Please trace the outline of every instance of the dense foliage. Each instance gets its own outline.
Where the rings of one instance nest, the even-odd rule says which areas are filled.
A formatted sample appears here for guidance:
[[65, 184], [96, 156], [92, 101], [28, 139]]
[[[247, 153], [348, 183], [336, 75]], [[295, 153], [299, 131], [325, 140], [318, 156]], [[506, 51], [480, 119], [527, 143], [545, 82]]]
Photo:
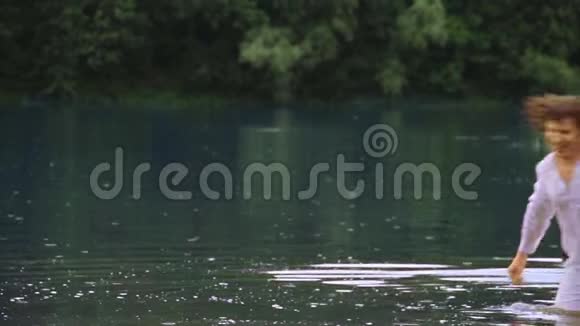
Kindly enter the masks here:
[[372, 93], [390, 95], [411, 94], [497, 95], [552, 91], [557, 92], [574, 92], [580, 88], [579, 68], [580, 62], [580, 0], [545, 1], [531, 0], [466, 1], [460, 0], [140, 0], [73, 0], [27, 1], [5, 0], [0, 3], [0, 86], [6, 90], [72, 95], [89, 90], [119, 94], [128, 89], [137, 88], [285, 97]]

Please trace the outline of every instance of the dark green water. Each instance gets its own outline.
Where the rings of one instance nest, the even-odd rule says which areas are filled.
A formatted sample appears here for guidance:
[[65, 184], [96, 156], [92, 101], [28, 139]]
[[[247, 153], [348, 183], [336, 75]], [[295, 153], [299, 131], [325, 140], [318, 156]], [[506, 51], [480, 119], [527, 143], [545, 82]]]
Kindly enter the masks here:
[[[245, 106], [220, 110], [187, 110], [53, 107], [5, 108], [0, 112], [0, 133], [3, 141], [0, 162], [0, 325], [317, 325], [536, 324], [555, 323], [558, 317], [509, 307], [517, 301], [537, 305], [553, 300], [560, 271], [557, 227], [554, 223], [536, 256], [555, 259], [530, 263], [524, 287], [510, 286], [505, 270], [518, 244], [521, 219], [532, 186], [534, 165], [544, 154], [541, 144], [521, 121], [517, 107], [492, 114], [463, 108], [457, 111], [415, 107], [389, 108], [370, 103], [354, 103], [350, 109], [314, 108], [281, 109]], [[282, 180], [274, 178], [272, 198], [266, 201], [257, 177], [250, 198], [244, 198], [244, 170], [253, 162], [284, 164], [290, 174], [290, 200], [282, 199]], [[124, 183], [119, 195], [110, 200], [99, 199], [90, 188], [90, 172], [101, 162], [114, 162], [115, 148], [124, 148]], [[435, 182], [426, 176], [421, 199], [413, 198], [413, 178], [403, 178], [402, 198], [395, 199], [395, 170], [405, 163], [427, 163], [439, 168], [442, 198], [434, 199]], [[397, 134], [398, 147], [379, 159], [369, 155], [363, 145], [364, 132], [374, 124], [389, 124]], [[219, 200], [209, 199], [200, 189], [199, 176], [204, 167], [218, 161], [231, 171], [233, 182], [232, 199], [223, 199], [224, 180], [217, 175], [209, 177], [209, 185], [223, 194]], [[191, 199], [169, 200], [158, 185], [162, 169], [174, 161], [183, 164], [189, 172], [182, 182], [169, 188], [191, 192]], [[467, 161], [481, 168], [481, 174], [466, 190], [477, 192], [477, 200], [462, 199], [453, 192], [452, 179], [454, 168]], [[337, 155], [343, 154], [347, 162], [361, 162], [366, 170], [346, 175], [346, 186], [353, 191], [358, 180], [365, 180], [364, 192], [357, 198], [344, 198], [337, 189]], [[315, 197], [301, 200], [296, 195], [309, 186], [311, 167], [327, 161], [331, 171], [319, 175]], [[139, 163], [150, 162], [151, 170], [142, 176], [141, 198], [133, 199], [133, 172]], [[375, 191], [376, 164], [383, 163], [384, 197], [378, 200]], [[104, 173], [99, 180], [102, 187], [114, 184], [113, 173]]]

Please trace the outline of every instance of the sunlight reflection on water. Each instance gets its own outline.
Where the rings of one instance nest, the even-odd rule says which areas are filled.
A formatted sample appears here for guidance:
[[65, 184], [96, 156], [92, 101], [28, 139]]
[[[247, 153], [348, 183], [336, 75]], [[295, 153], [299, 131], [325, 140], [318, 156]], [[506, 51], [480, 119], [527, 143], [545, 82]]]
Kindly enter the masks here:
[[[415, 292], [422, 288], [427, 288], [434, 293], [470, 292], [476, 286], [483, 287], [488, 291], [512, 291], [516, 293], [520, 292], [524, 296], [534, 296], [526, 290], [543, 289], [556, 290], [562, 271], [560, 258], [530, 258], [530, 266], [524, 271], [524, 283], [520, 285], [512, 285], [505, 268], [468, 268], [457, 266], [434, 264], [369, 263], [365, 264], [358, 263], [354, 264], [342, 263], [313, 264], [304, 269], [297, 269], [266, 271], [271, 281], [296, 283], [307, 282], [319, 282], [324, 285], [343, 287], [366, 288], [390, 288], [404, 293]], [[578, 317], [562, 315], [556, 310], [550, 308], [551, 300], [536, 300], [532, 303], [516, 302], [510, 305], [498, 307], [485, 307], [480, 310], [463, 309], [463, 313], [467, 314], [470, 319], [476, 320], [487, 319], [489, 314], [501, 314], [512, 315], [525, 320], [541, 320], [554, 322], [558, 325], [567, 325], [573, 321], [576, 326], [580, 324]], [[492, 261], [501, 261], [506, 259], [495, 257]], [[456, 298], [453, 296], [447, 296], [448, 300]], [[353, 290], [344, 291], [340, 293], [349, 293]], [[464, 303], [463, 307], [472, 307]], [[536, 268], [534, 264], [542, 264]]]

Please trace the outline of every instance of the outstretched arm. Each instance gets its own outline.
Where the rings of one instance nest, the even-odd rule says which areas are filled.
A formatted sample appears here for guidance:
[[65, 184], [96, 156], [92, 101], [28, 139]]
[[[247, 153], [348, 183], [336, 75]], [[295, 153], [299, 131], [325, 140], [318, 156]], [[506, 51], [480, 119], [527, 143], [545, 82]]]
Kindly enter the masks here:
[[544, 182], [545, 182], [537, 166], [536, 169], [536, 180], [533, 193], [529, 198], [523, 220], [521, 232], [521, 238], [517, 253], [508, 269], [508, 271], [513, 283], [517, 284], [521, 283], [523, 271], [526, 265], [528, 255], [533, 254], [538, 247], [546, 232], [555, 213], [555, 208], [546, 191]]
[[534, 185], [534, 192], [529, 198], [529, 200], [523, 220], [521, 232], [521, 238], [518, 252], [522, 252], [529, 255], [534, 253], [537, 249], [546, 232], [555, 213], [555, 208], [547, 194], [545, 189], [544, 180], [538, 178]]

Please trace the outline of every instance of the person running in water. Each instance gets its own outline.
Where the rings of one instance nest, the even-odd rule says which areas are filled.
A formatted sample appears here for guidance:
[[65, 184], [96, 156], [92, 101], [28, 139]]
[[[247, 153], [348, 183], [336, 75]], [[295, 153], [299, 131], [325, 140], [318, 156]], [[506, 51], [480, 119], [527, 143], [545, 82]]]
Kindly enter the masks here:
[[535, 129], [543, 133], [546, 142], [550, 148], [550, 152], [535, 166], [536, 178], [532, 193], [528, 201], [522, 224], [520, 243], [516, 254], [508, 268], [508, 274], [514, 284], [521, 284], [528, 256], [534, 253], [538, 247], [554, 216], [556, 216], [560, 231], [561, 246], [564, 257], [564, 271], [555, 298], [554, 307], [567, 311], [580, 312], [580, 97], [569, 96], [546, 95], [527, 98], [525, 102], [525, 109], [529, 119]]

